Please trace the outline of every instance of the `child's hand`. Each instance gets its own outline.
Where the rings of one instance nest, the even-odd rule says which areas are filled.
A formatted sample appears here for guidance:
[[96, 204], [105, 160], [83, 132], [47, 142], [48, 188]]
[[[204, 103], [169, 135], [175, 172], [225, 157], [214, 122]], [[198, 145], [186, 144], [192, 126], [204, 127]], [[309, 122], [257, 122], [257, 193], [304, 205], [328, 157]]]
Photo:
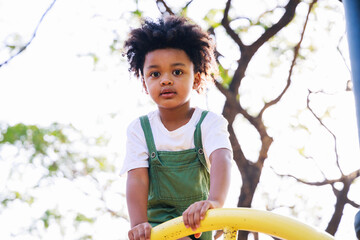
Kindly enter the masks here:
[[[194, 232], [200, 225], [200, 221], [203, 220], [208, 209], [212, 209], [220, 207], [220, 205], [217, 201], [206, 200], [202, 201], [196, 202], [189, 206], [183, 213], [183, 220], [186, 228], [191, 228]], [[201, 236], [201, 232], [200, 234], [195, 234], [195, 237], [198, 238]]]
[[128, 232], [128, 236], [130, 240], [150, 240], [151, 229], [152, 229], [151, 225], [147, 222], [136, 225]]

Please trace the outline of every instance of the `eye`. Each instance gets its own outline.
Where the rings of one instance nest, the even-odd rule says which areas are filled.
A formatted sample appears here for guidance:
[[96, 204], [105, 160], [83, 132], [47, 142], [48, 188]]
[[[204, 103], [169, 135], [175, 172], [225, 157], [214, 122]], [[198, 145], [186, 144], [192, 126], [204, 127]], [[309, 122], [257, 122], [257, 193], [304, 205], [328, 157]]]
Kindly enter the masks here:
[[151, 71], [150, 76], [156, 78], [160, 76], [160, 73], [158, 72], [152, 72]]
[[174, 70], [173, 73], [175, 76], [178, 76], [183, 74], [183, 71], [181, 70]]

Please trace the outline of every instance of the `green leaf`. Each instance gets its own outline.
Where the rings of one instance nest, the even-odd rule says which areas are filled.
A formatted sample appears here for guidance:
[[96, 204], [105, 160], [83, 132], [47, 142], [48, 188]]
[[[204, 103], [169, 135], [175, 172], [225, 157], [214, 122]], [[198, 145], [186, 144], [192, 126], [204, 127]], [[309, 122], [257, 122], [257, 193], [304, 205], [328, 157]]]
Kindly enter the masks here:
[[17, 46], [13, 45], [6, 45], [6, 47], [10, 48], [11, 51], [15, 50]]
[[38, 128], [39, 127], [33, 126], [31, 126], [32, 139], [31, 139], [35, 149], [36, 153], [45, 154], [46, 152], [46, 150], [49, 145], [50, 144], [46, 141], [45, 141], [44, 137], [46, 133], [46, 131]]
[[227, 88], [228, 88], [232, 80], [233, 79], [229, 76], [228, 71], [227, 69], [223, 68], [223, 66], [219, 64], [219, 70], [220, 76], [222, 79], [222, 85]]
[[305, 156], [305, 148], [303, 147], [299, 149], [298, 150], [298, 151], [301, 156]]
[[35, 199], [33, 196], [30, 196], [27, 200], [26, 198], [26, 202], [30, 205], [32, 205], [34, 203]]
[[221, 26], [221, 22], [218, 22], [214, 20], [218, 14], [222, 16], [224, 11], [223, 9], [212, 9], [205, 15], [204, 20], [204, 21], [208, 23], [211, 27], [215, 29], [217, 27]]
[[180, 15], [186, 17], [188, 12], [188, 8], [186, 7], [185, 7], [181, 9]]
[[80, 222], [87, 222], [92, 223], [96, 220], [93, 218], [89, 218], [84, 215], [80, 213], [78, 213], [75, 219], [75, 221]]
[[21, 195], [19, 192], [14, 192], [16, 199], [21, 199], [22, 196]]
[[52, 218], [59, 219], [62, 217], [58, 214], [57, 214], [54, 212], [50, 210], [46, 210], [41, 219], [43, 221], [45, 229], [46, 228], [48, 228], [50, 224], [50, 219]]
[[18, 124], [13, 126], [9, 126], [2, 135], [2, 139], [0, 142], [1, 143], [8, 143], [13, 144], [17, 141], [19, 141], [23, 142], [27, 139], [28, 135], [28, 130], [27, 126], [21, 123]]
[[106, 171], [107, 165], [106, 158], [102, 157], [95, 157], [95, 161], [98, 163], [100, 170], [104, 171], [105, 169]]
[[137, 10], [130, 12], [136, 17], [137, 17], [141, 18], [143, 14], [143, 12], [138, 9]]
[[82, 236], [79, 240], [90, 240], [94, 238], [90, 235], [86, 235]]
[[59, 167], [55, 161], [54, 163], [49, 166], [48, 169], [50, 173], [52, 173], [56, 172], [59, 168]]
[[[54, 136], [58, 141], [59, 139], [60, 143], [68, 143], [69, 141], [67, 137], [63, 132], [62, 129], [54, 129], [56, 130], [52, 130], [49, 135], [52, 136]], [[54, 127], [58, 128], [59, 126], [57, 124], [53, 124], [53, 128]]]
[[7, 207], [9, 201], [10, 202], [14, 200], [12, 199], [6, 198], [0, 203], [5, 207]]

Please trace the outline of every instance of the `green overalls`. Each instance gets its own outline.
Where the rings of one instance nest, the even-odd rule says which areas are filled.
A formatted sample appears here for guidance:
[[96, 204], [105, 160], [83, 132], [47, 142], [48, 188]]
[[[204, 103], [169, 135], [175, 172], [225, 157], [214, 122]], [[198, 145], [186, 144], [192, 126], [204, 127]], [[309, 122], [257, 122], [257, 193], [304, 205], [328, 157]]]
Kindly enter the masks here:
[[[140, 117], [141, 124], [145, 137], [149, 153], [149, 190], [147, 211], [148, 221], [153, 227], [164, 222], [180, 216], [194, 202], [208, 199], [210, 180], [210, 176], [202, 146], [200, 125], [208, 112], [204, 110], [194, 132], [194, 142], [195, 148], [186, 150], [176, 151], [157, 151], [155, 145], [148, 117], [144, 116]], [[211, 232], [202, 233], [201, 240], [210, 240], [212, 237]], [[191, 239], [195, 239], [192, 235]]]

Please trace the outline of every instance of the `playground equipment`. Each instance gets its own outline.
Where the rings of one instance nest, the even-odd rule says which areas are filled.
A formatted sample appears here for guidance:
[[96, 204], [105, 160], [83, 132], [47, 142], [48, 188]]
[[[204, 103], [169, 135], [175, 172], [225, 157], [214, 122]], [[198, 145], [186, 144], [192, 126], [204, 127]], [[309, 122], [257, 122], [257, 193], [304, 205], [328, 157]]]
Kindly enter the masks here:
[[[357, 113], [358, 136], [360, 139], [360, 26], [359, 22], [360, 16], [360, 0], [343, 0], [344, 7], [345, 11], [345, 14], [347, 33], [351, 65], [353, 89], [354, 94]], [[360, 210], [356, 215], [354, 224], [356, 233], [359, 240], [360, 238]]]
[[[279, 238], [291, 240], [302, 240], [306, 239], [317, 240], [333, 240], [334, 238], [330, 235], [324, 232], [318, 230], [297, 220], [277, 214], [266, 211], [244, 208], [224, 208], [220, 209], [212, 209], [208, 211], [205, 217], [197, 231], [198, 232], [204, 232], [214, 230], [224, 230], [224, 240], [235, 240], [237, 236], [237, 230], [243, 230], [264, 233]], [[181, 238], [195, 233], [190, 228], [186, 228], [183, 222], [182, 217], [178, 217], [159, 225], [152, 229], [151, 240], [160, 240], [164, 239], [168, 240]]]
[[347, 34], [349, 48], [349, 52], [351, 64], [353, 90], [355, 98], [355, 102], [357, 110], [357, 114], [358, 132], [360, 138], [360, 28], [359, 24], [360, 18], [360, 0], [343, 0], [344, 10], [345, 8], [345, 14]]
[[355, 219], [354, 225], [357, 238], [360, 239], [360, 211], [356, 214]]

